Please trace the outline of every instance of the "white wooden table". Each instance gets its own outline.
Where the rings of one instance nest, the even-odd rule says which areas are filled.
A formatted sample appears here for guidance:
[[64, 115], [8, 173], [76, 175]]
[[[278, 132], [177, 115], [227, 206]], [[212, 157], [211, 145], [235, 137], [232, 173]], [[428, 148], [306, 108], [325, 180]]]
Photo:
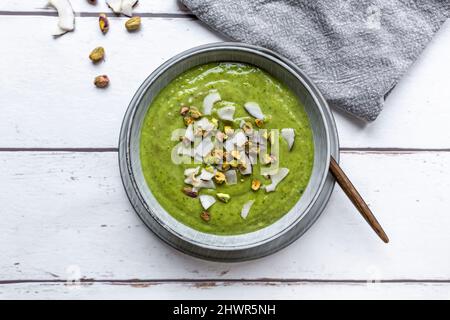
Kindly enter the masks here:
[[[142, 0], [136, 11], [143, 17], [143, 29], [131, 35], [123, 28], [124, 18], [112, 17], [110, 32], [104, 37], [97, 29], [97, 12], [110, 12], [103, 3], [93, 7], [83, 0], [71, 0], [77, 13], [76, 31], [55, 40], [50, 36], [56, 22], [54, 11], [42, 8], [45, 1], [27, 0], [2, 0], [0, 7], [0, 298], [218, 298], [295, 298], [450, 298], [450, 87], [450, 23], [446, 23], [388, 99], [384, 111], [375, 123], [364, 124], [335, 111], [342, 150], [341, 163], [370, 205], [391, 238], [390, 245], [383, 244], [361, 218], [340, 189], [336, 188], [329, 204], [322, 217], [301, 239], [277, 254], [255, 261], [233, 264], [207, 262], [184, 255], [162, 243], [143, 225], [128, 202], [120, 180], [116, 148], [122, 117], [133, 94], [142, 81], [161, 63], [177, 53], [194, 46], [224, 40], [180, 7], [175, 0]], [[94, 67], [87, 58], [89, 51], [100, 44], [107, 49], [106, 62]], [[98, 90], [92, 84], [93, 76], [104, 73], [110, 75], [111, 85], [107, 90]], [[79, 279], [73, 286], [67, 281]]]

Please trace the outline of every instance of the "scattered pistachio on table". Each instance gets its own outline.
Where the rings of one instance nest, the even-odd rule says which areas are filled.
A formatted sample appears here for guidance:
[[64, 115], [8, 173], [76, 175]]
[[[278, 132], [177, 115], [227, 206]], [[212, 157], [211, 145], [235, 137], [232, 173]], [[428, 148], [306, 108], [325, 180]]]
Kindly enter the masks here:
[[99, 88], [106, 88], [109, 84], [109, 79], [107, 75], [100, 75], [96, 77], [94, 81], [95, 86]]
[[99, 16], [99, 27], [102, 33], [105, 34], [108, 32], [109, 28], [109, 21], [106, 15], [107, 14], [101, 13]]
[[136, 16], [131, 18], [126, 21], [125, 26], [128, 31], [135, 31], [139, 29], [141, 25], [141, 18], [138, 16]]
[[103, 47], [98, 47], [94, 49], [93, 49], [89, 56], [90, 60], [95, 63], [97, 63], [100, 61], [104, 59], [105, 51]]

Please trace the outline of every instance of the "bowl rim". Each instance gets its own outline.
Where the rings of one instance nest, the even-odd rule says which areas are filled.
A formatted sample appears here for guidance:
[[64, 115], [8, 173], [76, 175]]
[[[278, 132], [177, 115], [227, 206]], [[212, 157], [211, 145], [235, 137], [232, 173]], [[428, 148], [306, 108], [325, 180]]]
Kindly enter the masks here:
[[[241, 43], [231, 42], [219, 42], [198, 46], [181, 52], [165, 62], [152, 72], [143, 82], [137, 90], [132, 99], [128, 107], [121, 130], [119, 142], [119, 150], [126, 146], [126, 163], [127, 169], [124, 173], [120, 159], [123, 152], [119, 152], [119, 160], [121, 168], [121, 175], [125, 188], [124, 174], [126, 173], [131, 180], [131, 184], [137, 197], [147, 212], [159, 225], [174, 236], [190, 243], [196, 246], [206, 249], [227, 251], [234, 250], [240, 250], [257, 247], [272, 241], [286, 233], [300, 222], [304, 216], [308, 214], [318, 199], [323, 188], [328, 175], [329, 165], [329, 161], [331, 155], [330, 136], [330, 130], [335, 128], [334, 123], [329, 124], [324, 112], [323, 107], [328, 107], [320, 92], [306, 75], [291, 62], [287, 59], [270, 50], [256, 46]], [[238, 50], [253, 54], [259, 55], [276, 63], [296, 78], [305, 88], [318, 107], [318, 111], [326, 133], [326, 155], [324, 158], [328, 160], [325, 164], [324, 169], [320, 171], [320, 182], [310, 199], [308, 204], [290, 224], [267, 237], [248, 244], [230, 246], [213, 244], [201, 242], [191, 239], [162, 223], [157, 218], [158, 214], [149, 209], [134, 176], [132, 169], [130, 143], [131, 133], [139, 103], [143, 98], [148, 90], [158, 79], [165, 72], [174, 65], [194, 56], [202, 53], [218, 50]], [[215, 237], [226, 238], [244, 236], [258, 231], [254, 231], [240, 235], [214, 235]], [[162, 238], [143, 218], [138, 210], [136, 210], [138, 214], [152, 231]], [[204, 232], [193, 229], [199, 234]], [[168, 239], [162, 239], [172, 245]], [[122, 144], [124, 137], [127, 143]], [[131, 201], [130, 196], [127, 189], [127, 194]]]

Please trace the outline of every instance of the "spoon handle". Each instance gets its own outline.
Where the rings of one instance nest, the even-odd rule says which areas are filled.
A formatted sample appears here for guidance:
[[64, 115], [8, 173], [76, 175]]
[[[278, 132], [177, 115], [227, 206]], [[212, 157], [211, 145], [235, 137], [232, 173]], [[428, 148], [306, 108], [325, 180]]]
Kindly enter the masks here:
[[330, 162], [330, 170], [332, 174], [335, 178], [342, 189], [367, 222], [377, 234], [386, 244], [390, 241], [388, 237], [374, 215], [373, 214], [366, 203], [356, 189], [339, 165], [333, 157], [331, 157]]

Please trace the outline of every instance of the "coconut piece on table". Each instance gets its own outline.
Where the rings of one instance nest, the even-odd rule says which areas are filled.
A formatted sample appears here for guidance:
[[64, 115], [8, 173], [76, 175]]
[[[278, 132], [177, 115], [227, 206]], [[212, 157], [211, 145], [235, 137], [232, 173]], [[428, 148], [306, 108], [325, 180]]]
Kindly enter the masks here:
[[255, 201], [256, 200], [248, 200], [243, 206], [241, 212], [241, 217], [244, 219], [246, 219], [249, 213], [251, 208]]
[[248, 102], [244, 104], [244, 108], [245, 108], [247, 112], [255, 118], [260, 119], [264, 119], [265, 117], [265, 116], [261, 110], [261, 109], [258, 103], [254, 102]]
[[138, 0], [122, 0], [121, 7], [121, 13], [129, 17], [131, 17], [133, 14], [133, 7], [137, 4]]
[[55, 36], [60, 36], [70, 31], [73, 31], [75, 27], [75, 17], [73, 9], [69, 0], [49, 0], [47, 5], [54, 7], [58, 14], [58, 21], [57, 28], [53, 34]]
[[236, 170], [229, 170], [225, 172], [226, 182], [226, 184], [231, 185], [233, 185], [237, 184], [237, 175]]
[[291, 150], [294, 143], [295, 137], [295, 132], [293, 128], [284, 128], [281, 130], [281, 134], [287, 143], [289, 148], [289, 150]]
[[217, 113], [220, 119], [228, 121], [233, 121], [233, 117], [235, 112], [235, 107], [233, 106], [226, 106], [217, 110]]
[[212, 91], [204, 98], [203, 103], [203, 111], [205, 115], [210, 115], [215, 102], [221, 101], [221, 97], [219, 93], [215, 90], [216, 91]]
[[127, 16], [131, 17], [133, 13], [132, 14], [133, 7], [137, 4], [138, 0], [107, 0], [106, 2], [108, 6], [114, 13], [119, 14], [123, 14]]
[[208, 210], [216, 201], [215, 197], [214, 197], [210, 195], [201, 195], [200, 194], [199, 199], [204, 210]]
[[265, 188], [266, 192], [270, 192], [275, 191], [276, 188], [279, 183], [288, 175], [289, 171], [289, 169], [287, 168], [279, 168], [278, 172], [272, 175], [270, 175], [271, 183], [270, 185], [265, 186]]

